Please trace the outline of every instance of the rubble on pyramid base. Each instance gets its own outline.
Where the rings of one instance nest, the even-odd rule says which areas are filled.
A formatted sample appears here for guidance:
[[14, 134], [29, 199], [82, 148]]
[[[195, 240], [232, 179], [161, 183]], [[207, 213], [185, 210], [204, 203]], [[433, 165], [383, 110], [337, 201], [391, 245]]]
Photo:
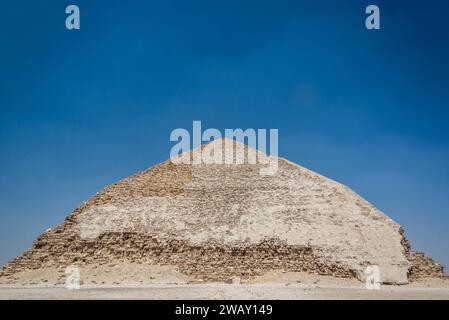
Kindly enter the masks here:
[[[7, 277], [22, 271], [44, 268], [64, 268], [70, 265], [86, 265], [93, 264], [102, 265], [117, 261], [153, 265], [174, 265], [181, 273], [203, 281], [221, 281], [228, 282], [237, 277], [244, 279], [250, 279], [270, 271], [280, 270], [284, 272], [304, 272], [320, 275], [327, 275], [335, 277], [354, 278], [362, 280], [357, 272], [347, 267], [324, 260], [320, 248], [288, 245], [280, 240], [270, 239], [254, 245], [243, 244], [234, 246], [225, 246], [216, 242], [212, 242], [199, 246], [193, 246], [183, 241], [173, 240], [165, 244], [161, 244], [155, 239], [145, 234], [112, 232], [103, 234], [96, 239], [88, 240], [74, 236], [69, 239], [63, 236], [59, 239], [53, 234], [45, 234], [38, 238], [31, 249], [12, 261], [1, 271], [0, 276]], [[423, 277], [446, 278], [443, 267], [421, 253], [414, 252], [406, 249], [406, 254], [409, 258], [411, 265], [408, 276], [410, 280], [415, 280]]]

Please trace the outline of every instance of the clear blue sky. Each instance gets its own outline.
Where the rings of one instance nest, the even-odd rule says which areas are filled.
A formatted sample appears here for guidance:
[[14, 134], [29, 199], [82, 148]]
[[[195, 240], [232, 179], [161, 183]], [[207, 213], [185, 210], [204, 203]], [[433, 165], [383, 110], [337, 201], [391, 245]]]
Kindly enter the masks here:
[[[202, 1], [114, 1], [110, 0], [36, 1], [2, 1], [0, 15], [0, 264], [4, 263], [27, 248], [42, 231], [61, 222], [67, 214], [106, 185], [167, 159], [173, 143], [169, 141], [169, 134], [175, 127], [191, 128], [193, 120], [201, 120], [205, 128], [279, 128], [279, 155], [349, 186], [402, 225], [415, 248], [424, 251], [449, 267], [449, 25], [447, 1], [276, 1], [250, 0]], [[381, 9], [381, 31], [367, 31], [364, 26], [365, 6], [376, 3]], [[81, 9], [81, 31], [65, 30], [65, 6], [76, 3]]]

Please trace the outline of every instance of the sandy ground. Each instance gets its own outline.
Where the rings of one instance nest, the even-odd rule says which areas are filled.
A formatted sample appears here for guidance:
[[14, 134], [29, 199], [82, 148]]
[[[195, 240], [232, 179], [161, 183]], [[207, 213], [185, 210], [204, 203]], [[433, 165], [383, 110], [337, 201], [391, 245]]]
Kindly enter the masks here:
[[84, 286], [77, 290], [69, 290], [65, 288], [0, 288], [0, 299], [120, 299], [444, 299], [449, 300], [449, 288], [389, 287], [385, 286], [378, 290], [368, 290], [361, 286], [357, 287], [328, 287], [293, 285], [278, 285], [274, 284], [264, 285], [251, 285], [245, 284], [241, 285], [225, 284], [192, 284], [190, 285], [158, 285], [138, 287], [96, 287]]
[[112, 264], [103, 266], [97, 266], [93, 265], [80, 267], [80, 289], [74, 289], [70, 290], [65, 287], [66, 276], [65, 269], [48, 269], [24, 271], [8, 278], [0, 278], [0, 299], [155, 299], [445, 299], [449, 300], [449, 280], [433, 279], [425, 279], [402, 286], [392, 286], [382, 285], [379, 290], [367, 290], [364, 284], [355, 279], [339, 278], [281, 271], [271, 272], [251, 280], [234, 279], [232, 283], [204, 283], [197, 279], [192, 279], [180, 273], [173, 266], [154, 266], [130, 264]]

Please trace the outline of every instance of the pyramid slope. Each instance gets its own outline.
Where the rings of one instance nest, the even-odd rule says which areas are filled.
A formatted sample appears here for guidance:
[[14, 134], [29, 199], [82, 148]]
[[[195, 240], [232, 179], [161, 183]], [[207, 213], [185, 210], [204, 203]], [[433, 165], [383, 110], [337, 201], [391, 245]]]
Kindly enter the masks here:
[[[270, 270], [303, 271], [364, 279], [366, 266], [379, 265], [381, 282], [401, 284], [408, 283], [411, 269], [417, 274], [437, 276], [444, 274], [440, 266], [427, 257], [412, 252], [399, 225], [347, 187], [279, 157], [278, 170], [272, 177], [260, 175], [260, 164], [226, 165], [222, 164], [206, 165], [173, 164], [170, 160], [109, 186], [78, 208], [59, 226], [44, 233], [29, 250], [4, 268], [5, 274], [24, 269], [75, 263], [105, 263], [112, 259], [151, 264], [175, 264], [183, 273], [206, 279], [223, 280], [233, 276], [250, 277]], [[211, 144], [222, 144], [221, 139]]]

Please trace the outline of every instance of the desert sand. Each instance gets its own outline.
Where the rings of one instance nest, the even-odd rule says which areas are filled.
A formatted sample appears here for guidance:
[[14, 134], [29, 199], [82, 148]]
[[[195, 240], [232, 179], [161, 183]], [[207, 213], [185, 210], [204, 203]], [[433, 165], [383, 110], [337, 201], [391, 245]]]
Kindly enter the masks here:
[[380, 290], [368, 290], [363, 282], [352, 278], [337, 278], [330, 276], [322, 276], [299, 272], [291, 272], [273, 271], [247, 281], [236, 278], [232, 283], [214, 282], [202, 282], [194, 278], [190, 278], [175, 270], [175, 266], [146, 266], [131, 264], [112, 264], [105, 266], [85, 266], [80, 268], [81, 288], [68, 290], [65, 286], [65, 269], [44, 269], [25, 271], [15, 275], [15, 279], [0, 282], [0, 299], [159, 299], [340, 299], [449, 299], [449, 279], [421, 279], [405, 285], [381, 285]]

